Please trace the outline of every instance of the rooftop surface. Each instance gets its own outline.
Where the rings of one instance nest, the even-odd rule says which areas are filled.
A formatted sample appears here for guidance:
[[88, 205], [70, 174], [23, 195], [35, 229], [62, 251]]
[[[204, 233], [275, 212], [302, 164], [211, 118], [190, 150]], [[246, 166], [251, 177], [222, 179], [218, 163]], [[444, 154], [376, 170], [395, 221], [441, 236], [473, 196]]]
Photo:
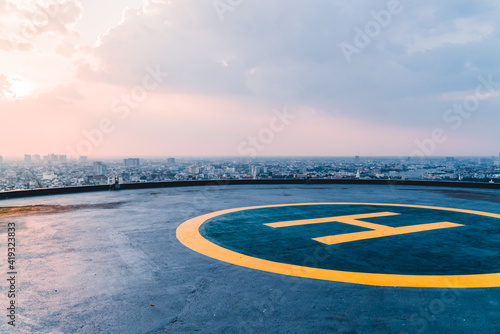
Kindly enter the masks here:
[[[16, 223], [16, 333], [324, 333], [500, 333], [500, 280], [493, 274], [500, 273], [500, 190], [381, 185], [310, 185], [242, 185], [113, 191], [5, 200], [0, 201], [1, 238], [7, 238], [7, 223]], [[1, 304], [8, 306], [6, 286], [2, 285]], [[5, 319], [0, 325], [0, 332], [13, 331]], [[2, 256], [2, 270], [7, 273], [7, 258]], [[179, 233], [193, 227], [196, 235]]]

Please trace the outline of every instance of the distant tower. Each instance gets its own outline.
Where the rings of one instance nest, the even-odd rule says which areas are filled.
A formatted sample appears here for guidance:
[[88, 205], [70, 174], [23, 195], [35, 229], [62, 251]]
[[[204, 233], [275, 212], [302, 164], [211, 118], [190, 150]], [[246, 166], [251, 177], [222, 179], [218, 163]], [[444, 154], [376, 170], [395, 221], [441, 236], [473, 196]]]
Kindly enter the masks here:
[[356, 178], [359, 179], [360, 177], [360, 171], [359, 167], [356, 174]]
[[140, 159], [134, 158], [127, 158], [129, 159], [124, 159], [124, 165], [127, 167], [139, 167], [140, 163]]
[[105, 174], [106, 170], [106, 168], [104, 164], [101, 162], [97, 161], [93, 163], [93, 171], [95, 175], [101, 175]]

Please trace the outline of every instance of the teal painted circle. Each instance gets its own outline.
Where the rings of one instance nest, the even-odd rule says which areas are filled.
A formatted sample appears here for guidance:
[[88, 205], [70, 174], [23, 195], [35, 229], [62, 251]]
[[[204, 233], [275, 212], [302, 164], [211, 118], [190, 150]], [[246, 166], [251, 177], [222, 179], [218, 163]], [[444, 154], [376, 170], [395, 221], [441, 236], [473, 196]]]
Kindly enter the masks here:
[[[500, 272], [500, 219], [476, 214], [425, 208], [383, 205], [321, 204], [319, 205], [297, 205], [250, 209], [228, 213], [209, 219], [200, 226], [199, 232], [206, 239], [215, 244], [238, 253], [265, 260], [281, 263], [323, 269], [351, 272], [408, 275], [466, 275], [495, 273]], [[320, 237], [368, 231], [370, 229], [338, 222], [330, 222], [298, 226], [275, 228], [264, 225], [269, 223], [360, 214], [378, 213], [379, 212], [391, 212], [399, 215], [371, 218], [360, 220], [390, 227], [399, 227], [442, 222], [451, 222], [462, 226], [355, 241], [332, 245], [327, 245], [312, 239]]]

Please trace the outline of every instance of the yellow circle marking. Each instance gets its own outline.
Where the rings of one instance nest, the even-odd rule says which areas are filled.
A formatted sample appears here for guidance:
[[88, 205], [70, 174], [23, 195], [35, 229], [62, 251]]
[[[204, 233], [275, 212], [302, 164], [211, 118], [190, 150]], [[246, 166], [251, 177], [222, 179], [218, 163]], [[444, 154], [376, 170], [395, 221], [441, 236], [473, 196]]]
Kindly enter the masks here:
[[314, 268], [271, 261], [249, 256], [235, 252], [219, 246], [204, 238], [199, 231], [200, 226], [209, 219], [228, 213], [247, 210], [277, 207], [313, 205], [357, 205], [390, 206], [429, 209], [458, 212], [484, 216], [500, 219], [500, 214], [496, 214], [471, 210], [416, 205], [368, 203], [306, 203], [270, 205], [236, 208], [218, 211], [190, 219], [179, 226], [176, 232], [178, 240], [187, 247], [197, 252], [216, 259], [236, 265], [268, 272], [292, 276], [349, 283], [379, 286], [444, 288], [475, 288], [500, 287], [500, 273], [464, 275], [408, 275], [386, 274], [353, 272]]

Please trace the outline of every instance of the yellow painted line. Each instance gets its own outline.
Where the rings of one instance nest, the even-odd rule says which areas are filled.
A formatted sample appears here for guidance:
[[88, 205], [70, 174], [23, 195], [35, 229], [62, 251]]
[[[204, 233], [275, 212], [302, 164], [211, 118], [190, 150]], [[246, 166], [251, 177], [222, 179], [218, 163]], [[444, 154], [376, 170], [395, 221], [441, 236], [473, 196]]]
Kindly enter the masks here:
[[424, 224], [394, 228], [389, 226], [371, 223], [359, 220], [361, 219], [399, 215], [399, 213], [385, 212], [372, 213], [340, 216], [289, 221], [271, 223], [263, 224], [275, 228], [287, 227], [332, 222], [338, 222], [365, 228], [373, 230], [353, 233], [313, 238], [313, 240], [329, 245], [361, 240], [405, 234], [459, 226], [463, 225], [446, 222], [440, 223]]
[[209, 219], [232, 212], [264, 208], [292, 206], [319, 205], [360, 205], [406, 207], [436, 210], [466, 213], [500, 219], [500, 214], [495, 214], [472, 210], [401, 204], [361, 203], [346, 202], [342, 203], [333, 203], [324, 202], [320, 203], [306, 203], [271, 205], [237, 208], [224, 210], [207, 214], [193, 218], [181, 224], [176, 231], [177, 239], [187, 247], [201, 254], [229, 263], [249, 268], [273, 273], [308, 278], [359, 284], [379, 286], [417, 287], [436, 288], [484, 288], [500, 286], [500, 273], [461, 275], [405, 275], [370, 273], [352, 272], [314, 268], [271, 261], [253, 257], [238, 253], [219, 246], [209, 241], [202, 236], [199, 231], [200, 226]]
[[296, 226], [303, 225], [323, 223], [332, 222], [340, 222], [349, 221], [348, 224], [355, 225], [372, 229], [382, 228], [386, 226], [364, 222], [359, 222], [359, 224], [353, 223], [359, 219], [382, 217], [388, 216], [399, 215], [399, 213], [385, 212], [379, 212], [377, 213], [361, 214], [340, 216], [332, 217], [321, 218], [309, 219], [271, 223], [263, 224], [269, 226], [275, 228]]
[[442, 222], [440, 223], [435, 223], [398, 227], [396, 228], [384, 226], [386, 228], [367, 231], [329, 236], [313, 238], [313, 240], [329, 245], [344, 243], [349, 242], [390, 236], [420, 232], [454, 227], [463, 226], [465, 225], [446, 222]]

